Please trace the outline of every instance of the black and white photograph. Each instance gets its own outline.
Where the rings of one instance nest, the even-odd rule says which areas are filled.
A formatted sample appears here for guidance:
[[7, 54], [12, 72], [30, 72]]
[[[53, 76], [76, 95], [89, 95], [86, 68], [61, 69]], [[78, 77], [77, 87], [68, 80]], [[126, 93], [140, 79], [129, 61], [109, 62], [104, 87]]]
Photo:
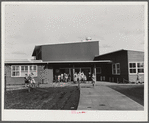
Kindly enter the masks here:
[[17, 2], [2, 2], [1, 6], [2, 10], [2, 15], [1, 19], [2, 23], [2, 53], [1, 57], [2, 61], [2, 79], [1, 84], [2, 102], [2, 121], [147, 121], [148, 117], [148, 58], [148, 41], [147, 37], [148, 33], [148, 3], [146, 2], [97, 2], [49, 2], [29, 2], [25, 1]]

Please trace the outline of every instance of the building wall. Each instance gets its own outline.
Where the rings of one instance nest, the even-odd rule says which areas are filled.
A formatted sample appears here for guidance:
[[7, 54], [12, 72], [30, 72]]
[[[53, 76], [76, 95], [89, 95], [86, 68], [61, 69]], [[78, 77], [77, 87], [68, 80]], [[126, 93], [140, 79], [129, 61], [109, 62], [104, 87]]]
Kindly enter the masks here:
[[105, 76], [106, 80], [105, 78], [106, 81], [119, 82], [123, 82], [123, 78], [127, 80], [129, 80], [128, 75], [128, 62], [127, 55], [127, 51], [123, 50], [122, 51], [111, 53], [104, 55], [96, 57], [95, 58], [94, 60], [110, 60], [114, 63], [120, 63], [120, 75], [113, 75], [112, 72], [112, 64], [110, 65], [106, 65], [102, 66], [102, 72], [103, 70], [102, 76]]
[[84, 61], [89, 60], [87, 61], [93, 60], [95, 55], [99, 55], [99, 43], [98, 41], [94, 41], [92, 42], [85, 42], [73, 43], [63, 44], [47, 45], [43, 45], [42, 48], [42, 60], [45, 61]]
[[[45, 83], [52, 83], [53, 79], [53, 69], [52, 68], [48, 69], [44, 66], [46, 65], [38, 65], [38, 70], [37, 68], [38, 74], [37, 72], [37, 77], [34, 77], [34, 78], [36, 82]], [[24, 77], [11, 77], [11, 65], [5, 65], [5, 69], [6, 79], [6, 84], [8, 85], [11, 84], [9, 85], [14, 84], [24, 84]]]
[[[112, 67], [111, 66], [113, 65], [109, 64], [97, 64], [96, 67], [97, 68], [96, 71], [97, 75], [96, 73], [96, 80], [99, 81], [109, 81], [109, 80], [111, 77], [112, 72], [111, 74], [112, 71]], [[99, 74], [97, 71], [98, 68], [102, 69], [101, 70], [101, 71]], [[106, 68], [106, 69], [105, 70], [105, 68]]]
[[[128, 63], [131, 62], [144, 62], [144, 52], [134, 51], [128, 51]], [[136, 82], [137, 76], [137, 74], [130, 74], [129, 72], [129, 81], [134, 82]], [[144, 74], [139, 74], [141, 82], [144, 82]], [[129, 65], [128, 68], [129, 70]]]
[[6, 79], [6, 85], [13, 84], [23, 84], [24, 82], [24, 78], [22, 77], [11, 77], [11, 65], [5, 65], [5, 69]]

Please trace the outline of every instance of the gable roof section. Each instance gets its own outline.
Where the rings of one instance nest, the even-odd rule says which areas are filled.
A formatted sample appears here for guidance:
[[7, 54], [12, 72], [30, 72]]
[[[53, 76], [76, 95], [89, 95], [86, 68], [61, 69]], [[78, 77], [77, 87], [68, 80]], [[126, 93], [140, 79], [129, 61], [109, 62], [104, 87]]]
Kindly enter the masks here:
[[94, 60], [97, 56], [98, 57], [103, 56], [116, 53], [126, 51], [131, 51], [138, 52], [142, 52], [143, 54], [143, 51], [139, 51], [131, 50], [126, 50], [122, 49], [120, 50], [119, 50], [107, 53], [100, 55], [95, 56]]
[[[93, 41], [92, 39], [91, 41], [75, 41], [75, 42], [62, 42], [62, 43], [51, 43], [51, 44], [36, 45], [33, 51], [32, 56], [36, 56], [36, 51], [39, 50], [42, 46], [48, 46], [48, 45], [76, 44], [77, 43], [97, 42], [97, 41]], [[98, 42], [99, 42], [99, 41]]]
[[36, 51], [40, 49], [42, 47], [40, 46], [35, 46], [34, 50], [33, 51], [32, 56], [36, 56]]

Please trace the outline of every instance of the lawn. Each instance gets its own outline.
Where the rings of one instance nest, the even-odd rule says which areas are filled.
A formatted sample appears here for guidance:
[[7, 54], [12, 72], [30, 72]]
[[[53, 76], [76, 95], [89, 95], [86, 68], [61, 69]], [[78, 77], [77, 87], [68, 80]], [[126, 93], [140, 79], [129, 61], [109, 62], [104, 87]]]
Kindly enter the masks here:
[[35, 88], [30, 91], [32, 92], [28, 92], [26, 89], [20, 90], [7, 91], [5, 94], [5, 99], [4, 108], [7, 109], [42, 109], [47, 110], [45, 109], [54, 110], [77, 110], [78, 105], [80, 96], [80, 92], [77, 86], [73, 86], [71, 87], [58, 87], [40, 88]]
[[110, 85], [107, 87], [109, 87], [127, 96], [137, 102], [142, 105], [144, 105], [144, 85]]

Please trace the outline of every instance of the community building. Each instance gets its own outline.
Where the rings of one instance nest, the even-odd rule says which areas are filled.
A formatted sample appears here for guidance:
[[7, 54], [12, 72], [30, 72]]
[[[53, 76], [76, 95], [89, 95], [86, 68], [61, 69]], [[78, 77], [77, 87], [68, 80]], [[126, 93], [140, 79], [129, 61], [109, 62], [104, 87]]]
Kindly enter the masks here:
[[139, 73], [142, 82], [144, 82], [144, 53], [139, 51], [137, 51], [121, 50], [102, 55], [99, 54], [99, 41], [80, 41], [82, 42], [64, 43], [59, 44], [37, 45], [34, 49], [32, 55], [34, 58], [34, 60], [26, 61], [5, 61], [5, 67], [6, 83], [9, 84], [23, 84], [24, 82], [24, 78], [25, 74], [29, 74], [33, 72], [35, 81], [42, 83], [51, 83], [57, 81], [57, 77], [62, 74], [67, 74], [70, 82], [74, 80], [74, 74], [76, 73], [83, 72], [85, 76], [89, 79], [89, 74], [93, 72], [96, 76], [96, 80], [100, 82], [101, 81], [106, 81], [122, 83], [123, 82], [127, 82], [127, 83], [136, 81], [137, 75]]
[[137, 76], [138, 75], [141, 82], [144, 82], [144, 52], [137, 51], [125, 50], [121, 49], [123, 50], [120, 50], [97, 56], [96, 55], [94, 59], [95, 61], [100, 60], [111, 60], [112, 62], [112, 63], [109, 67], [108, 65], [102, 66], [102, 65], [100, 66], [102, 71], [98, 76], [97, 74], [97, 80], [101, 80], [115, 82], [124, 82], [122, 83], [128, 82], [136, 82]]

